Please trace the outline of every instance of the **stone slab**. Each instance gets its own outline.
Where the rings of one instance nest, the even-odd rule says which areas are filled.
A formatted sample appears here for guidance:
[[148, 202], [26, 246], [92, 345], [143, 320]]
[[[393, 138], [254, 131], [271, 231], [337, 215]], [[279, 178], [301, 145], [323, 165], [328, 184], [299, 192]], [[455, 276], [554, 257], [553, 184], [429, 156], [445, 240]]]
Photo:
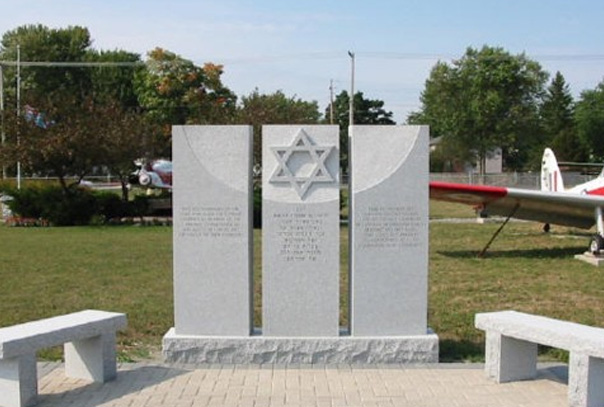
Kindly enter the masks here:
[[497, 332], [502, 335], [526, 341], [571, 351], [604, 359], [604, 329], [579, 324], [515, 311], [500, 311], [497, 312], [475, 314], [475, 327], [485, 331]]
[[502, 383], [514, 381], [531, 379], [536, 376], [536, 372], [538, 348], [538, 344], [525, 341], [505, 336], [493, 331], [487, 331], [486, 337], [485, 356], [485, 369], [487, 376], [493, 379], [498, 383]]
[[351, 335], [356, 336], [381, 336], [422, 335], [427, 328], [428, 262], [428, 184], [429, 179], [428, 156], [428, 141], [429, 131], [427, 126], [354, 126], [351, 130], [351, 304]]
[[277, 337], [255, 336], [246, 338], [234, 337], [206, 337], [177, 335], [172, 328], [163, 338], [163, 354], [166, 362], [171, 363], [269, 364], [378, 364], [403, 363], [437, 363], [439, 350], [438, 336], [432, 333], [421, 335], [398, 337], [368, 337], [358, 338], [347, 336], [334, 338], [324, 337]]
[[263, 332], [265, 336], [338, 336], [339, 329], [339, 131], [337, 126], [263, 126], [263, 206], [262, 210], [263, 226], [263, 275]]
[[585, 252], [585, 253], [575, 255], [574, 258], [581, 261], [588, 263], [597, 267], [604, 265], [604, 256], [598, 256], [593, 254], [589, 252]]
[[182, 334], [207, 335], [249, 335], [251, 330], [252, 250], [252, 181], [251, 177], [252, 135], [251, 126], [173, 126], [173, 133], [173, 224], [174, 303], [176, 331]]
[[66, 376], [79, 379], [90, 380], [96, 382], [106, 382], [114, 379], [117, 375], [116, 356], [116, 337], [115, 332], [109, 332], [102, 335], [77, 341], [69, 342], [64, 345], [65, 371]]
[[8, 359], [0, 359], [0, 406], [7, 407], [24, 407], [34, 405], [37, 400], [38, 390], [36, 368], [36, 358], [35, 354], [30, 354]]
[[78, 312], [6, 327], [0, 329], [0, 359], [4, 359], [16, 357], [23, 355], [35, 354], [37, 350], [108, 333], [117, 331], [127, 326], [126, 314], [94, 310], [86, 310]]
[[601, 384], [604, 383], [604, 359], [595, 358], [575, 352], [571, 352], [569, 360], [568, 391], [569, 406], [574, 407], [598, 407], [604, 405], [604, 386]]

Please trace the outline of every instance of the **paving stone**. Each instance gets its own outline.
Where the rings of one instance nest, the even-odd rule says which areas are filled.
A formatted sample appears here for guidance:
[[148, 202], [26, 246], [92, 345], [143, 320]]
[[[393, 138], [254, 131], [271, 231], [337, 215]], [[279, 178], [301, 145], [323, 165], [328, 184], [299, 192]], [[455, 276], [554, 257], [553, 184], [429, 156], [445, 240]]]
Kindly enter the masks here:
[[117, 381], [102, 384], [91, 384], [85, 381], [65, 378], [62, 363], [43, 365], [39, 386], [40, 392], [38, 407], [156, 407], [168, 405], [178, 407], [238, 406], [249, 407], [298, 407], [348, 406], [369, 407], [395, 406], [450, 407], [561, 407], [567, 405], [567, 387], [564, 376], [566, 367], [561, 364], [554, 368], [540, 369], [537, 380], [500, 384], [488, 380], [480, 366], [470, 365], [455, 366], [440, 364], [427, 368], [401, 366], [397, 369], [372, 367], [358, 368], [354, 366], [331, 368], [299, 366], [295, 368], [261, 366], [236, 368], [205, 365], [200, 367], [145, 362], [119, 365]]

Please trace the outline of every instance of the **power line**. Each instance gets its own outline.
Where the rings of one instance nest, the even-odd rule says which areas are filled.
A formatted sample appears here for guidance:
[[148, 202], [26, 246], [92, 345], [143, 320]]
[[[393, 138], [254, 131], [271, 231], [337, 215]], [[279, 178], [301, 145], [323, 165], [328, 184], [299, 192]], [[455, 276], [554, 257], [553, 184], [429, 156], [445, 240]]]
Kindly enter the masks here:
[[[125, 67], [142, 66], [146, 64], [143, 62], [66, 62], [44, 61], [20, 61], [20, 67]], [[0, 61], [0, 65], [5, 66], [16, 66], [19, 64], [15, 61]]]
[[[368, 59], [385, 59], [414, 61], [435, 60], [450, 60], [463, 58], [464, 55], [440, 53], [417, 53], [395, 52], [364, 52], [355, 52], [356, 55]], [[341, 55], [333, 53], [304, 53], [234, 58], [224, 58], [222, 62], [228, 64], [273, 62], [277, 60], [305, 59], [318, 60], [343, 58]], [[21, 61], [21, 67], [128, 67], [143, 66], [147, 63], [143, 61], [128, 62], [94, 61], [87, 62], [81, 61]], [[575, 62], [604, 61], [604, 54], [530, 54], [524, 53], [528, 58], [543, 61], [564, 61]], [[0, 65], [8, 67], [12, 67], [17, 65], [17, 61], [5, 60], [0, 60]]]
[[[464, 55], [452, 54], [413, 53], [393, 52], [356, 52], [359, 56], [371, 58], [388, 59], [413, 60], [447, 60], [463, 58]], [[604, 54], [529, 54], [523, 51], [523, 54], [528, 58], [543, 61], [600, 61], [604, 60]], [[499, 58], [499, 56], [495, 56], [492, 58]]]

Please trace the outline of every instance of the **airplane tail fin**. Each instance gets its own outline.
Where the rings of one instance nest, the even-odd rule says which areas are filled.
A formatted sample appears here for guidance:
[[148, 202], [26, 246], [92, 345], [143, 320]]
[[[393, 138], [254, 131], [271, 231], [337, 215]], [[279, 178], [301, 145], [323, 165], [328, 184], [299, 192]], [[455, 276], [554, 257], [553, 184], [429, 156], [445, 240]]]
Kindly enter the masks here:
[[564, 186], [563, 181], [556, 157], [551, 149], [546, 148], [543, 153], [541, 172], [541, 190], [551, 192], [564, 191]]

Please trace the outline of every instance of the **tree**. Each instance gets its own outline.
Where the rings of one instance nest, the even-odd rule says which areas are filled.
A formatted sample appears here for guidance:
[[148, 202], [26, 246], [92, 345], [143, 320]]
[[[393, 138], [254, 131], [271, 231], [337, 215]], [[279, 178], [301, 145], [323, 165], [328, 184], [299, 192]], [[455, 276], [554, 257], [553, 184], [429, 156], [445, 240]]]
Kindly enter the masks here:
[[443, 136], [443, 142], [457, 157], [470, 159], [478, 161], [480, 171], [484, 172], [486, 158], [496, 147], [501, 147], [504, 152], [504, 160], [509, 168], [519, 168], [526, 162], [527, 154], [534, 140], [532, 136], [538, 132], [538, 103], [542, 95], [547, 73], [542, 70], [539, 64], [529, 59], [523, 54], [513, 56], [502, 49], [485, 46], [480, 50], [468, 48], [464, 56], [450, 65], [440, 61], [433, 67], [421, 96], [422, 107], [420, 111], [409, 116], [409, 122], [413, 123], [421, 120], [423, 124], [430, 124], [432, 136]]
[[[21, 60], [29, 62], [79, 62], [84, 61], [91, 43], [90, 34], [86, 28], [75, 26], [66, 28], [52, 29], [42, 25], [24, 25], [3, 34], [0, 50], [0, 59], [7, 61], [17, 61], [17, 46], [19, 46]], [[55, 93], [60, 90], [82, 97], [86, 94], [91, 85], [89, 72], [86, 68], [78, 67], [55, 66], [51, 68], [47, 66], [31, 66], [21, 70], [22, 84], [23, 91], [34, 91], [40, 95]], [[14, 92], [16, 86], [9, 88]], [[14, 75], [14, 67], [12, 72], [7, 74]]]
[[593, 90], [586, 90], [581, 93], [580, 99], [577, 103], [575, 111], [575, 117], [578, 137], [589, 153], [589, 159], [594, 162], [600, 162], [604, 161], [604, 80]]
[[128, 111], [122, 107], [119, 100], [98, 102], [89, 97], [82, 101], [75, 97], [67, 97], [61, 93], [48, 99], [37, 100], [28, 97], [32, 104], [40, 107], [35, 109], [28, 105], [25, 117], [10, 116], [8, 123], [11, 133], [20, 135], [17, 140], [12, 140], [0, 150], [3, 158], [12, 163], [21, 162], [24, 171], [34, 174], [57, 177], [65, 194], [70, 194], [73, 188], [96, 167], [105, 167], [122, 182], [122, 197], [127, 201], [128, 195], [127, 184], [129, 175], [133, 169], [133, 160], [143, 156], [148, 146], [145, 139], [150, 131], [148, 123], [135, 111]]
[[129, 192], [128, 187], [129, 177], [133, 170], [133, 161], [137, 158], [144, 157], [149, 150], [148, 135], [153, 133], [152, 125], [137, 111], [124, 109], [117, 100], [96, 107], [96, 113], [102, 117], [103, 121], [97, 129], [99, 133], [99, 159], [98, 164], [106, 167], [112, 175], [117, 177], [120, 181], [123, 201], [128, 201]]
[[542, 152], [545, 147], [549, 147], [554, 150], [558, 158], [564, 161], [582, 161], [586, 160], [586, 152], [577, 135], [574, 123], [574, 105], [572, 96], [569, 87], [561, 73], [557, 71], [544, 97], [541, 109], [541, 118], [544, 138], [538, 151], [535, 151], [535, 158], [540, 160]]
[[[384, 102], [377, 99], [365, 99], [363, 92], [355, 92], [353, 103], [354, 115], [354, 124], [367, 125], [371, 124], [380, 125], [396, 124], [392, 119], [393, 113], [384, 109]], [[334, 116], [340, 128], [340, 144], [341, 158], [340, 163], [343, 174], [348, 172], [348, 133], [349, 121], [350, 99], [349, 95], [346, 91], [342, 91], [337, 95], [333, 105]], [[326, 117], [330, 117], [331, 103], [326, 110]]]
[[137, 72], [143, 69], [142, 62], [139, 54], [129, 52], [121, 50], [107, 51], [100, 51], [92, 50], [87, 53], [86, 58], [86, 62], [108, 63], [108, 65], [90, 68], [89, 71], [91, 79], [91, 91], [95, 101], [111, 103], [117, 101], [126, 109], [134, 109], [138, 107], [138, 99], [134, 87], [134, 78]]
[[169, 155], [170, 148], [171, 126], [181, 124], [216, 124], [227, 123], [233, 120], [236, 103], [236, 95], [221, 84], [220, 77], [223, 72], [221, 65], [205, 64], [203, 68], [195, 65], [192, 61], [185, 59], [174, 53], [157, 47], [149, 53], [145, 69], [138, 71], [135, 77], [135, 88], [139, 102], [146, 114], [153, 122], [162, 126], [164, 146], [162, 150], [163, 155]]
[[[10, 133], [18, 135], [17, 140], [13, 139], [3, 148], [4, 156], [13, 162], [19, 161], [25, 171], [57, 177], [64, 191], [68, 193], [72, 186], [78, 184], [91, 169], [101, 161], [100, 148], [100, 133], [98, 129], [102, 124], [104, 119], [98, 113], [91, 99], [81, 100], [77, 97], [59, 93], [50, 98], [39, 99], [26, 97], [32, 104], [26, 106], [27, 119], [10, 115], [8, 122]], [[75, 181], [69, 182], [69, 177], [75, 177]]]
[[139, 101], [142, 107], [147, 110], [148, 115], [156, 122], [169, 125], [176, 124], [185, 124], [189, 115], [189, 108], [187, 101], [195, 98], [195, 94], [201, 94], [204, 83], [204, 77], [203, 70], [187, 60], [173, 53], [159, 48], [157, 48], [149, 52], [145, 70], [140, 71], [136, 76], [135, 85]]
[[308, 102], [295, 97], [288, 97], [280, 90], [270, 94], [261, 94], [257, 88], [250, 95], [241, 97], [241, 103], [238, 107], [237, 112], [237, 121], [242, 124], [249, 124], [253, 125], [254, 131], [254, 161], [257, 165], [261, 163], [262, 146], [261, 129], [262, 125], [269, 124], [318, 124], [321, 115], [316, 101]]
[[188, 122], [192, 124], [229, 124], [235, 122], [237, 97], [231, 90], [224, 86], [221, 80], [221, 76], [223, 73], [223, 66], [211, 63], [205, 63], [202, 69], [205, 79], [204, 87], [201, 96], [191, 101], [191, 113]]

